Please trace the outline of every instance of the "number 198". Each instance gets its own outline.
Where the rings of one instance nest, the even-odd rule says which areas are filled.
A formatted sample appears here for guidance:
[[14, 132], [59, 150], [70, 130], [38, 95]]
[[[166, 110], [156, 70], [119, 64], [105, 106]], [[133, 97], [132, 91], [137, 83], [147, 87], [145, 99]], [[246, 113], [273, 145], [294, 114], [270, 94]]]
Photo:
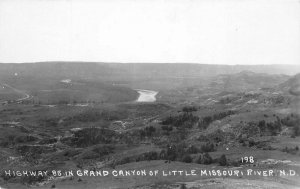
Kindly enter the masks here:
[[242, 163], [254, 163], [254, 159], [253, 156], [248, 156], [250, 157], [246, 156], [244, 157], [242, 157], [241, 160]]

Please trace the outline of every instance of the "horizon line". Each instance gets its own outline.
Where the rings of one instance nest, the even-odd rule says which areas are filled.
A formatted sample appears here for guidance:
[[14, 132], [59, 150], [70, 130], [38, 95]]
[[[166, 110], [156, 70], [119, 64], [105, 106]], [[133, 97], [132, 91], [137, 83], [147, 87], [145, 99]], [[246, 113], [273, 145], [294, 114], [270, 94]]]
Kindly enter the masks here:
[[52, 61], [45, 61], [27, 62], [0, 62], [0, 64], [30, 64], [49, 63], [89, 63], [108, 64], [188, 64], [205, 65], [209, 65], [228, 66], [272, 66], [281, 65], [300, 66], [299, 64], [287, 64], [283, 63], [279, 64], [216, 64], [202, 63], [184, 62], [113, 62], [105, 61], [107, 62], [95, 61], [63, 61], [57, 60]]

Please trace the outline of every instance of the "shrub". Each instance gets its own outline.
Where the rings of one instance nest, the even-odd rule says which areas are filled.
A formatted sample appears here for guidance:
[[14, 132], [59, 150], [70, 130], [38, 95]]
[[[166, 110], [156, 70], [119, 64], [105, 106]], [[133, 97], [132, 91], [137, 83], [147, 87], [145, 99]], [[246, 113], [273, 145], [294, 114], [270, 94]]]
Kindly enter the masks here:
[[99, 156], [102, 156], [112, 153], [114, 148], [112, 145], [101, 145], [97, 146], [93, 148], [93, 152], [97, 152], [95, 153], [99, 154]]
[[192, 159], [190, 155], [186, 155], [182, 158], [182, 162], [189, 163], [193, 162], [192, 161]]
[[35, 141], [38, 139], [36, 137], [29, 135], [20, 135], [22, 136], [18, 136], [14, 138], [15, 143], [19, 143], [30, 142]]
[[45, 119], [41, 119], [40, 122], [44, 127], [56, 127], [58, 126], [59, 118], [43, 118]]
[[78, 131], [74, 134], [75, 136], [74, 140], [73, 141], [74, 144], [80, 147], [85, 147], [101, 143], [106, 144], [108, 144], [112, 142], [112, 141], [116, 135], [117, 134], [113, 131], [108, 129], [102, 128], [104, 127], [100, 128], [90, 127], [92, 128], [86, 128]]
[[161, 150], [160, 155], [159, 153], [159, 158], [162, 159], [167, 159], [167, 152], [165, 150]]
[[206, 152], [203, 156], [203, 164], [207, 164], [206, 165], [213, 163], [213, 160], [211, 156], [207, 153]]
[[235, 167], [239, 167], [241, 163], [240, 161], [232, 161], [231, 160], [230, 165]]
[[180, 185], [180, 189], [187, 189], [186, 185], [182, 183]]
[[185, 112], [190, 112], [197, 111], [197, 108], [194, 106], [186, 106], [182, 108], [182, 111]]
[[193, 145], [192, 145], [187, 149], [187, 153], [191, 154], [195, 154], [199, 152], [199, 149]]
[[227, 164], [227, 159], [224, 153], [219, 159], [219, 165], [222, 166], [226, 166]]
[[260, 122], [259, 120], [258, 127], [259, 127], [261, 132], [265, 132], [266, 130], [266, 124], [265, 120], [261, 120]]
[[126, 164], [131, 162], [134, 161], [129, 158], [131, 157], [126, 157], [122, 159], [117, 163], [121, 165], [123, 164]]
[[299, 147], [297, 146], [294, 148], [290, 148], [286, 147], [283, 149], [282, 150], [282, 151], [287, 153], [296, 154], [299, 149]]
[[173, 127], [172, 126], [164, 125], [160, 127], [162, 128], [161, 129], [165, 131], [169, 131], [168, 132], [173, 130]]
[[255, 139], [249, 139], [249, 147], [251, 147], [257, 144], [256, 143], [254, 140]]
[[295, 125], [293, 129], [293, 133], [294, 131], [293, 135], [296, 136], [300, 136], [300, 126], [299, 125]]
[[47, 139], [43, 139], [38, 143], [41, 144], [50, 144], [58, 142], [57, 141], [57, 139], [55, 138], [45, 138]]
[[173, 126], [178, 127], [191, 128], [199, 119], [199, 118], [190, 113], [184, 112], [185, 113], [174, 116], [170, 116], [161, 122], [161, 124], [166, 125], [175, 125]]
[[73, 157], [81, 153], [81, 151], [79, 149], [70, 148], [66, 149], [63, 153], [63, 155], [69, 157]]
[[143, 158], [144, 156], [143, 160], [149, 160], [147, 161], [151, 160], [155, 160], [159, 159], [159, 155], [156, 151], [153, 151], [145, 153], [143, 155]]
[[45, 180], [45, 177], [41, 176], [42, 175], [36, 176], [28, 175], [30, 176], [21, 177], [21, 181], [24, 185], [25, 183], [27, 184], [31, 184], [29, 185], [39, 182], [43, 182], [41, 181]]
[[144, 129], [144, 131], [146, 136], [149, 137], [153, 135], [153, 132], [154, 134], [156, 130], [155, 127], [151, 126], [147, 127]]
[[196, 163], [201, 164], [202, 162], [202, 156], [200, 154], [198, 158], [196, 161]]
[[221, 142], [225, 140], [225, 132], [220, 129], [218, 129], [218, 130], [208, 135], [208, 139], [209, 138], [215, 142], [217, 143]]
[[166, 155], [167, 155], [167, 160], [173, 161], [176, 160], [177, 156], [177, 150], [175, 145], [170, 146], [168, 147]]
[[203, 152], [211, 152], [215, 151], [214, 146], [214, 144], [212, 143], [207, 143], [203, 145], [202, 145], [200, 149], [202, 153]]

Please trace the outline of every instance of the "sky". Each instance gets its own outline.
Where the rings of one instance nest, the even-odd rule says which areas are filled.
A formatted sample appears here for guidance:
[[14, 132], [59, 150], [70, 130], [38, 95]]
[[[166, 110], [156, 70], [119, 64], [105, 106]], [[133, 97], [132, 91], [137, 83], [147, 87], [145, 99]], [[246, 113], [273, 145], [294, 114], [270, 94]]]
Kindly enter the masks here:
[[112, 62], [183, 63], [226, 64], [300, 64], [300, 0], [294, 0], [97, 0], [0, 0], [0, 63], [15, 63], [45, 61], [79, 61]]

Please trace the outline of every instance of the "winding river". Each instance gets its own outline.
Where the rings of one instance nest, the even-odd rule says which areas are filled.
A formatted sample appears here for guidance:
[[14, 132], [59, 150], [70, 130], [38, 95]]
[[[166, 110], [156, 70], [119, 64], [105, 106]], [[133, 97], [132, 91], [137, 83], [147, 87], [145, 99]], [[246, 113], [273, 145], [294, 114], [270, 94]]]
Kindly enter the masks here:
[[136, 90], [139, 94], [139, 96], [137, 100], [135, 101], [138, 102], [155, 102], [156, 100], [156, 95], [159, 93], [156, 91], [146, 90], [140, 89], [136, 89]]

